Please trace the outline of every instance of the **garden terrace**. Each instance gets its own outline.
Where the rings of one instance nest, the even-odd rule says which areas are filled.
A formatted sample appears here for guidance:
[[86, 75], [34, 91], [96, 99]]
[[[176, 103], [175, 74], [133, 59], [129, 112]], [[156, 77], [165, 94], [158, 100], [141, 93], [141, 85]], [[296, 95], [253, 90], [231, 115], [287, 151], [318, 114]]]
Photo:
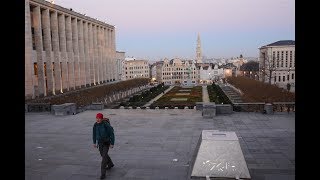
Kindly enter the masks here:
[[25, 100], [26, 105], [27, 104], [32, 103], [46, 103], [60, 105], [58, 104], [71, 103], [76, 103], [77, 107], [83, 107], [91, 104], [95, 102], [102, 102], [106, 96], [113, 95], [115, 91], [116, 92], [129, 90], [129, 89], [138, 87], [143, 86], [149, 84], [150, 79], [144, 78], [138, 78], [140, 79], [135, 79], [124, 81], [122, 81], [110, 84], [102, 84], [85, 88], [78, 90], [70, 91], [62, 94], [49, 96], [41, 98], [38, 98], [30, 100]]
[[240, 76], [236, 77], [229, 77], [227, 78], [227, 82], [231, 84], [235, 87], [241, 90], [243, 93], [242, 97], [243, 101], [248, 103], [251, 102], [295, 102], [295, 93], [289, 92], [286, 90], [278, 87], [274, 85], [272, 85], [265, 83], [252, 79], [245, 77]]
[[159, 99], [152, 104], [151, 103], [150, 108], [159, 107], [159, 108], [163, 108], [167, 107], [170, 109], [177, 107], [180, 109], [182, 109], [186, 107], [190, 108], [194, 108], [196, 102], [202, 102], [202, 87], [200, 86], [187, 87], [181, 86], [175, 86], [175, 87], [165, 94]]
[[121, 106], [127, 107], [131, 106], [134, 110], [136, 107], [140, 107], [144, 108], [143, 106], [157, 96], [162, 93], [167, 89], [170, 87], [168, 86], [164, 86], [163, 82], [162, 84], [160, 84], [147, 90], [132, 96], [126, 101], [122, 101], [118, 106], [114, 107], [115, 109], [120, 107]]

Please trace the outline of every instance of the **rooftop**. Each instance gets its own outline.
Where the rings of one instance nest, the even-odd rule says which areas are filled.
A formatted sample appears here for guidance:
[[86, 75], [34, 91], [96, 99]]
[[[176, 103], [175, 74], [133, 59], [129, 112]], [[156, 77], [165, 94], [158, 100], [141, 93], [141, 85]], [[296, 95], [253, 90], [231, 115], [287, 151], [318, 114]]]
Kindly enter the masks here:
[[[115, 165], [113, 169], [107, 172], [107, 179], [164, 179], [185, 180], [190, 178], [190, 164], [194, 151], [202, 130], [234, 131], [236, 133], [252, 179], [274, 180], [279, 179], [295, 179], [295, 113], [276, 113], [271, 115], [251, 112], [235, 112], [230, 115], [219, 115], [211, 119], [202, 118], [201, 111], [190, 109], [147, 110], [143, 109], [106, 109], [99, 111], [109, 118], [115, 131], [115, 148], [108, 150]], [[88, 110], [75, 115], [63, 116], [55, 116], [49, 113], [25, 113], [25, 180], [39, 179], [84, 180], [97, 179], [100, 175], [100, 166], [101, 158], [98, 150], [92, 147], [92, 126], [95, 121], [96, 110]]]
[[277, 41], [273, 43], [263, 46], [261, 47], [270, 46], [284, 46], [291, 45], [295, 45], [295, 41], [293, 40], [279, 40], [281, 41]]

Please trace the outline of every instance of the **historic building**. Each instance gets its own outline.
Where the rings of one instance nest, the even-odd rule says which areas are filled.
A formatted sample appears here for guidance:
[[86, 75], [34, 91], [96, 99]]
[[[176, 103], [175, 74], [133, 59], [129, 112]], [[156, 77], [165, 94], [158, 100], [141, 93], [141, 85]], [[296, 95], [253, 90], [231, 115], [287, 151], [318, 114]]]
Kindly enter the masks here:
[[202, 63], [202, 54], [201, 45], [200, 34], [198, 33], [197, 41], [196, 54], [196, 63]]
[[199, 76], [198, 71], [196, 67], [196, 65], [193, 60], [182, 60], [178, 58], [177, 58], [169, 60], [165, 59], [159, 63], [157, 65], [157, 81], [166, 85], [195, 85], [197, 84], [199, 80]]
[[212, 84], [212, 83], [221, 79], [225, 77], [224, 74], [224, 69], [218, 66], [218, 64], [212, 63], [202, 63], [200, 64], [196, 64], [197, 68], [199, 71], [199, 83], [202, 84]]
[[147, 60], [138, 60], [132, 59], [134, 60], [125, 60], [124, 63], [124, 75], [126, 80], [130, 79], [139, 78], [150, 78], [150, 71], [149, 64]]
[[67, 9], [48, 1], [40, 0], [25, 0], [25, 98], [28, 99], [58, 94], [85, 87], [118, 80], [119, 74], [116, 62], [115, 27], [106, 23], [79, 13], [75, 12], [71, 9]]
[[295, 41], [291, 40], [282, 40], [260, 47], [259, 50], [259, 68], [260, 78], [262, 82], [264, 82], [277, 85], [277, 86], [285, 89], [289, 88], [293, 93], [295, 90]]

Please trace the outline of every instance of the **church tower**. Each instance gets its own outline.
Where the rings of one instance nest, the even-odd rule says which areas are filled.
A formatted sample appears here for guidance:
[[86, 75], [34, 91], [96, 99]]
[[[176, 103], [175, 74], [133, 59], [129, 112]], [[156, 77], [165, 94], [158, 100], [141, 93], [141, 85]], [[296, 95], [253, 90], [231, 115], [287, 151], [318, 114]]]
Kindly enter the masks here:
[[197, 41], [196, 56], [196, 63], [202, 63], [202, 57], [201, 46], [201, 42], [199, 32], [198, 34]]

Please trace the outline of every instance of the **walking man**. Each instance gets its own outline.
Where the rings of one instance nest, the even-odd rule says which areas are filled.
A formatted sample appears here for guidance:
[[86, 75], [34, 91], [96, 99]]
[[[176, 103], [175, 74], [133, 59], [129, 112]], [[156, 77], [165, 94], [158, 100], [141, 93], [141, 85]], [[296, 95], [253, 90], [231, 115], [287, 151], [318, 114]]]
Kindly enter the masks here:
[[96, 121], [93, 126], [93, 144], [94, 148], [98, 148], [101, 156], [102, 156], [101, 167], [101, 175], [100, 179], [105, 179], [106, 174], [106, 170], [111, 169], [114, 165], [109, 155], [108, 156], [109, 147], [113, 149], [115, 139], [114, 136], [114, 132], [113, 128], [108, 121], [103, 121], [103, 114], [99, 112], [96, 116]]

